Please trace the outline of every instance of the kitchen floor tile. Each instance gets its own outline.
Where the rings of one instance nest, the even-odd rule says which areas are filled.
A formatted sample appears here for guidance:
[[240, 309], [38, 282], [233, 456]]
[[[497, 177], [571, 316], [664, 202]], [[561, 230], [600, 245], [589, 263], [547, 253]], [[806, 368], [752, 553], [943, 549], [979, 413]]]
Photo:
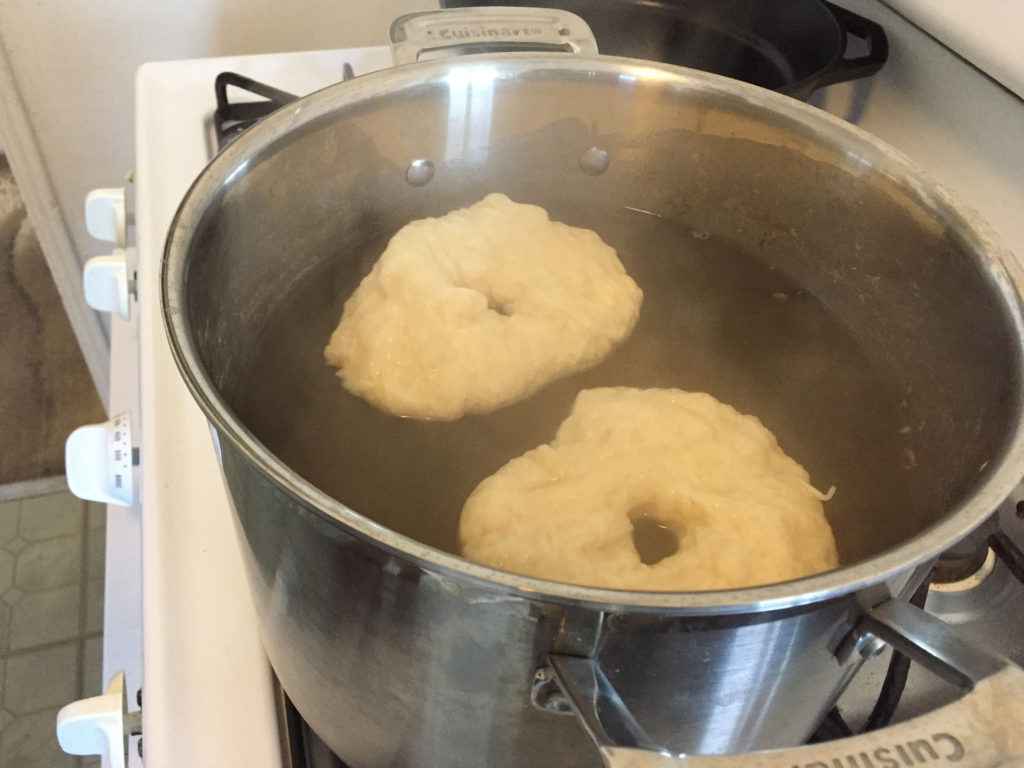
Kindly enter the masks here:
[[[14, 581], [16, 586], [25, 591], [36, 591], [80, 583], [82, 576], [82, 535], [67, 536], [30, 543], [17, 555]], [[0, 581], [4, 576], [0, 570]]]
[[102, 675], [102, 636], [96, 636], [85, 639], [82, 660], [82, 689], [80, 693], [81, 698], [101, 695], [105, 691], [106, 685]]
[[102, 578], [104, 574], [105, 560], [106, 533], [105, 528], [90, 528], [87, 532], [87, 579]]
[[11, 610], [9, 606], [0, 600], [0, 654], [5, 655], [7, 651], [9, 639]]
[[16, 716], [31, 714], [43, 710], [62, 706], [77, 698], [79, 688], [78, 671], [78, 640], [69, 643], [10, 656], [7, 660], [2, 702], [3, 708]]
[[102, 666], [103, 581], [105, 553], [106, 505], [83, 502], [63, 491], [46, 496], [0, 501], [0, 766], [23, 768], [102, 768], [99, 757], [69, 756], [60, 750], [55, 733], [56, 711], [73, 700], [103, 693]]
[[102, 633], [104, 626], [104, 584], [103, 579], [91, 579], [87, 584], [86, 597], [86, 609], [85, 634]]
[[82, 520], [86, 503], [67, 492], [44, 496], [22, 499], [19, 520], [19, 535], [27, 541], [36, 541], [78, 534], [82, 531]]
[[12, 607], [10, 628], [9, 649], [13, 651], [73, 638], [79, 634], [80, 623], [81, 589], [77, 584], [57, 588], [25, 593]]
[[0, 502], [0, 547], [4, 546], [17, 534], [18, 520], [20, 508], [20, 501], [15, 500]]
[[14, 577], [15, 557], [10, 553], [0, 549], [0, 596], [4, 595], [14, 584]]
[[61, 751], [55, 735], [55, 725], [58, 708], [23, 716], [15, 716], [0, 733], [0, 765], [21, 768], [75, 768], [75, 758]]
[[88, 501], [86, 504], [88, 519], [88, 526], [89, 530], [105, 529], [106, 525], [106, 505], [98, 502]]

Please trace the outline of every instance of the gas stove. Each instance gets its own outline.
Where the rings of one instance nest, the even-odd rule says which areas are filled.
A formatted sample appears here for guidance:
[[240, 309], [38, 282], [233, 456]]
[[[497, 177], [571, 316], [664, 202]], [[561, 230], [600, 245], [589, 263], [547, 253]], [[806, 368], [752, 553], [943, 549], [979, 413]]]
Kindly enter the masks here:
[[[383, 47], [153, 63], [139, 69], [136, 84], [136, 168], [127, 199], [135, 217], [134, 246], [120, 254], [127, 276], [136, 275], [137, 296], [127, 320], [114, 317], [111, 412], [128, 412], [140, 458], [132, 505], [110, 507], [103, 676], [108, 679], [124, 670], [129, 701], [141, 688], [143, 748], [133, 739], [127, 765], [161, 767], [243, 765], [252, 768], [342, 765], [302, 722], [276, 683], [261, 645], [227, 498], [206, 420], [188, 393], [170, 356], [160, 311], [159, 268], [165, 235], [179, 201], [217, 147], [217, 131], [260, 116], [261, 105], [232, 108], [218, 95], [256, 80], [258, 95], [237, 97], [242, 104], [303, 94], [391, 64], [389, 50]], [[873, 78], [835, 86], [816, 92], [811, 103], [856, 123], [904, 152], [978, 211], [1013, 253], [1024, 254], [1024, 150], [1019, 144], [1024, 102], [886, 6], [870, 0], [849, 0], [841, 4], [882, 24], [890, 38], [890, 62]], [[923, 600], [926, 609], [989, 648], [1024, 664], [1024, 588], [1014, 576], [1004, 542], [1024, 546], [1024, 488], [1019, 487], [968, 546], [947, 558]], [[889, 716], [898, 722], [952, 700], [960, 693], [914, 664], [905, 672], [905, 687], [891, 681], [891, 651], [885, 650], [864, 664], [817, 738], [842, 737], [847, 727], [856, 733], [870, 717], [882, 690], [903, 692]]]

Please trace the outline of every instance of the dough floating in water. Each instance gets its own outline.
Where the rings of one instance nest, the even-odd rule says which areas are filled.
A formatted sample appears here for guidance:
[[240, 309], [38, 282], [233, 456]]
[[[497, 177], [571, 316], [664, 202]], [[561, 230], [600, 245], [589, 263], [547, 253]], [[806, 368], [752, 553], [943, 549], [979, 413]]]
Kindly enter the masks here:
[[544, 208], [514, 202], [502, 194], [492, 194], [475, 204], [440, 217], [413, 221], [397, 232], [372, 270], [350, 298], [323, 354], [348, 390], [388, 413], [422, 419], [454, 420], [466, 414], [487, 413], [532, 394], [550, 382], [595, 366], [632, 332], [639, 315], [643, 295], [612, 249], [594, 232], [550, 220]]
[[601, 388], [581, 391], [568, 418], [560, 426], [553, 441], [514, 459], [478, 485], [463, 507], [459, 531], [462, 553], [468, 559], [507, 571], [568, 583], [624, 590], [689, 591], [739, 588], [799, 578], [837, 567], [839, 556], [821, 502], [829, 498], [812, 487], [807, 471], [782, 451], [772, 433], [755, 417], [742, 414], [707, 394], [670, 389]]

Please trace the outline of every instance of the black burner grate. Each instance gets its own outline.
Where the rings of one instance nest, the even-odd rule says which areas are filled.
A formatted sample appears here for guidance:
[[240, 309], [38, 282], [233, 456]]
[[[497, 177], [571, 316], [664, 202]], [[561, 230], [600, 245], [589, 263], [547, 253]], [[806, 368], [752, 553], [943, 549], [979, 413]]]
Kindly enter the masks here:
[[282, 723], [281, 733], [282, 763], [285, 768], [347, 768], [346, 764], [339, 759], [308, 726], [296, 709], [275, 678], [275, 685], [279, 719]]
[[[297, 99], [295, 95], [233, 72], [223, 72], [218, 75], [215, 81], [215, 90], [217, 105], [213, 119], [218, 151], [223, 149], [249, 127], [278, 109]], [[263, 98], [257, 101], [248, 100], [233, 102], [229, 99], [228, 91], [229, 85], [249, 93]]]
[[[213, 124], [218, 152], [222, 150], [244, 131], [278, 109], [296, 100], [298, 96], [235, 72], [221, 72], [215, 80], [216, 109], [213, 116]], [[240, 101], [232, 101], [227, 91], [230, 86], [245, 92], [249, 96]], [[352, 79], [355, 74], [350, 64], [344, 63], [340, 79], [344, 82]], [[258, 100], [251, 100], [252, 95], [262, 97]]]

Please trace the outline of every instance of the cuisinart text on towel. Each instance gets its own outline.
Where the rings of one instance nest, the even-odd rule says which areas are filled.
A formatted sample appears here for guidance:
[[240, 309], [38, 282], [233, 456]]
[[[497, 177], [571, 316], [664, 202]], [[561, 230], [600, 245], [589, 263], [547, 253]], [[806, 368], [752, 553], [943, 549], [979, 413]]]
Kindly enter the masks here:
[[466, 25], [455, 27], [444, 27], [435, 30], [431, 29], [427, 31], [428, 36], [435, 37], [445, 40], [460, 40], [497, 37], [534, 37], [544, 34], [544, 29], [537, 27], [491, 27]]
[[[793, 768], [901, 768], [939, 762], [960, 762], [965, 756], [966, 752], [962, 743], [955, 737], [947, 733], [936, 733], [929, 739], [920, 739], [900, 744], [878, 747], [868, 752], [862, 752], [794, 765]], [[836, 747], [842, 743], [837, 741]]]

